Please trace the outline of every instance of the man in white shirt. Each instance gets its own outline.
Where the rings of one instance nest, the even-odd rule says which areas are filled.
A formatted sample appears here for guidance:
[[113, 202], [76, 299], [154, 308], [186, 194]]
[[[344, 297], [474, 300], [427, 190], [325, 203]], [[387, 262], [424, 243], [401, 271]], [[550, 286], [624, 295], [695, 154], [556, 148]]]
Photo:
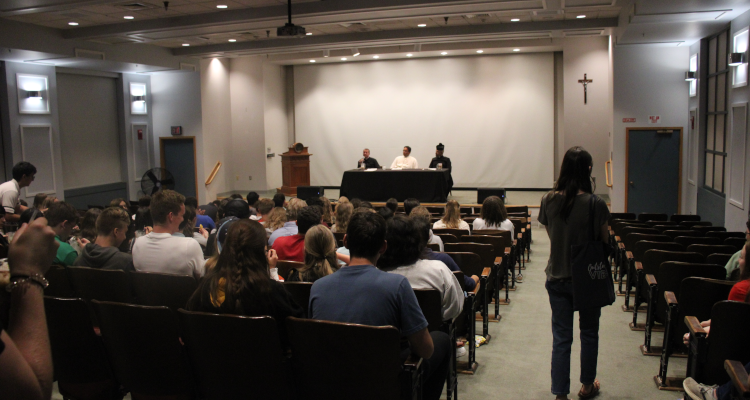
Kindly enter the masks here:
[[411, 150], [411, 146], [405, 146], [403, 149], [403, 155], [396, 157], [391, 166], [391, 169], [418, 169], [418, 163], [415, 158], [410, 156]]
[[0, 185], [0, 202], [5, 210], [5, 220], [8, 222], [19, 222], [21, 213], [28, 208], [19, 203], [20, 191], [21, 188], [29, 186], [34, 179], [37, 171], [35, 167], [30, 163], [23, 161], [18, 163], [14, 166], [12, 171], [13, 179]]
[[198, 242], [192, 238], [171, 236], [178, 231], [185, 212], [184, 196], [172, 190], [162, 190], [152, 196], [150, 210], [155, 227], [151, 233], [136, 240], [132, 250], [133, 262], [136, 271], [154, 272], [178, 275], [188, 275], [193, 276], [197, 279], [205, 275], [203, 252]]

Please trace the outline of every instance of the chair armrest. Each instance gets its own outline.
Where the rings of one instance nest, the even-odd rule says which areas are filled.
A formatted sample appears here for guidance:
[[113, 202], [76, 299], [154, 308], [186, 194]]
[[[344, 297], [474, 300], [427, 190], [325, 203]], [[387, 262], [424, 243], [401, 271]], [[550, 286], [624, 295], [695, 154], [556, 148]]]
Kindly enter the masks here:
[[622, 242], [621, 238], [618, 236], [614, 236], [616, 241], [619, 243], [620, 242]]
[[702, 337], [706, 337], [706, 332], [700, 324], [699, 320], [694, 316], [686, 316], [684, 320], [692, 336], [696, 337], [697, 335], [701, 335]]
[[514, 239], [512, 243], [512, 246], [516, 246], [517, 244], [517, 239]]
[[665, 291], [664, 296], [668, 306], [672, 305], [676, 305], [679, 303], [678, 302], [674, 293], [670, 291]]
[[409, 356], [404, 362], [402, 366], [403, 369], [409, 371], [413, 371], [418, 369], [421, 367], [423, 359], [420, 357], [414, 354], [410, 354]]
[[656, 280], [654, 275], [650, 274], [647, 274], [646, 277], [646, 281], [649, 286], [656, 286], [657, 284], [657, 280]]
[[511, 251], [511, 248], [510, 247], [506, 247], [504, 251], [504, 252], [506, 256], [510, 255]]
[[481, 281], [476, 284], [475, 289], [470, 292], [469, 293], [474, 296], [476, 296], [478, 293], [481, 285]]
[[503, 257], [496, 257], [494, 261], [494, 264], [499, 265], [497, 264], [502, 264]]
[[643, 266], [641, 262], [639, 261], [637, 262], [635, 262], [635, 266], [636, 270], [643, 270]]
[[744, 366], [741, 362], [733, 360], [725, 360], [724, 367], [730, 378], [734, 387], [740, 396], [740, 398], [747, 398], [750, 393], [750, 388], [748, 385], [748, 374]]
[[487, 267], [485, 268], [484, 268], [481, 274], [481, 277], [484, 278], [488, 278], [491, 272], [491, 268]]
[[634, 259], [633, 253], [630, 251], [626, 251], [626, 257], [629, 261], [630, 260]]
[[[519, 240], [523, 238], [523, 233], [518, 233], [517, 235], [517, 239], [519, 239]], [[522, 232], [524, 232], [523, 228], [522, 227]], [[515, 240], [514, 243], [515, 245]]]
[[524, 233], [526, 232], [526, 228], [521, 228], [521, 232]]
[[620, 242], [618, 242], [618, 248], [622, 250], [626, 250], [625, 249], [624, 243]]

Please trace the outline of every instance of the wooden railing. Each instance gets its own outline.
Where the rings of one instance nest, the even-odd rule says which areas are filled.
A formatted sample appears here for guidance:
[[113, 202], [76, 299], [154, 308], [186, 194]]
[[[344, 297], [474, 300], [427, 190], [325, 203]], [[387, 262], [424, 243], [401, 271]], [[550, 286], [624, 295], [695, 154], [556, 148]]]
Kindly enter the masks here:
[[605, 166], [606, 186], [610, 188], [612, 188], [613, 187], [611, 179], [612, 172], [610, 172], [610, 171], [612, 167], [612, 160], [608, 160], [610, 161], [605, 162]]
[[219, 160], [217, 162], [213, 169], [211, 173], [205, 182], [206, 186], [210, 185], [218, 172], [222, 164]]

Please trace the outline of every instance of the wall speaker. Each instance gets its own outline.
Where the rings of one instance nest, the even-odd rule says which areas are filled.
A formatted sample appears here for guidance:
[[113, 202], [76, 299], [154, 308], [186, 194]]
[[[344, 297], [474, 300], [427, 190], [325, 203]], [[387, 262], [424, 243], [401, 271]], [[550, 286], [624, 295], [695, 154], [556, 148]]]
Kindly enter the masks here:
[[318, 196], [320, 197], [324, 196], [324, 188], [321, 186], [297, 186], [297, 198], [302, 200], [306, 200], [313, 196]]
[[506, 194], [506, 190], [503, 188], [478, 188], [477, 193], [477, 203], [482, 204], [484, 200], [488, 197], [493, 196], [497, 196], [501, 198], [505, 203]]

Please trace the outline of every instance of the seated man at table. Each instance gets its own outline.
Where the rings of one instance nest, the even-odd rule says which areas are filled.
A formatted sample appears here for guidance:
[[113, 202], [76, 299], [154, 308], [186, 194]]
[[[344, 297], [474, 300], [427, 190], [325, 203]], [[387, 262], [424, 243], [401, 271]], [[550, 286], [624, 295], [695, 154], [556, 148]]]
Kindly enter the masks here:
[[391, 166], [391, 169], [418, 169], [418, 162], [414, 157], [410, 156], [411, 150], [411, 146], [405, 146], [403, 149], [403, 155], [396, 157]]
[[364, 166], [366, 168], [376, 168], [380, 167], [376, 159], [370, 157], [370, 150], [366, 148], [363, 151], [363, 158], [361, 158], [358, 162], [358, 168], [360, 168]]

